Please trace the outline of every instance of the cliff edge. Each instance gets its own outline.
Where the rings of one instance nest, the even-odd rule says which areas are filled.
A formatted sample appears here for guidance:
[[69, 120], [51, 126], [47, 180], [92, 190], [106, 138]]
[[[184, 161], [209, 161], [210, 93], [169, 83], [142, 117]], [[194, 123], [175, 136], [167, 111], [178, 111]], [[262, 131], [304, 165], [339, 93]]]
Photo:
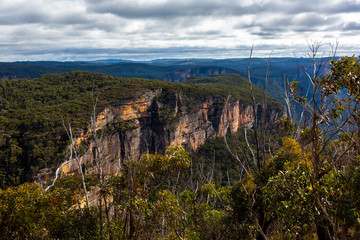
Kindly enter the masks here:
[[[170, 145], [182, 145], [187, 151], [194, 151], [208, 140], [219, 136], [223, 136], [224, 132], [229, 133], [235, 133], [240, 128], [253, 126], [254, 117], [250, 106], [231, 96], [224, 97], [218, 96], [200, 99], [195, 97], [188, 96], [180, 92], [176, 93], [162, 89], [149, 91], [131, 99], [114, 102], [99, 115], [96, 127], [97, 131], [102, 133], [101, 154], [104, 164], [103, 169], [105, 173], [117, 173], [124, 161], [131, 159], [135, 160], [145, 153], [163, 152]], [[88, 132], [78, 139], [79, 143], [86, 141], [88, 146], [87, 150], [81, 158], [81, 163], [87, 173], [97, 171], [95, 159], [96, 155], [94, 142], [90, 138], [90, 132]], [[63, 166], [62, 173], [71, 175], [78, 172], [78, 166], [75, 160]], [[268, 121], [273, 121], [283, 115], [283, 111], [279, 109], [269, 109], [266, 114]], [[261, 113], [262, 109], [261, 105], [257, 105], [257, 115]]]

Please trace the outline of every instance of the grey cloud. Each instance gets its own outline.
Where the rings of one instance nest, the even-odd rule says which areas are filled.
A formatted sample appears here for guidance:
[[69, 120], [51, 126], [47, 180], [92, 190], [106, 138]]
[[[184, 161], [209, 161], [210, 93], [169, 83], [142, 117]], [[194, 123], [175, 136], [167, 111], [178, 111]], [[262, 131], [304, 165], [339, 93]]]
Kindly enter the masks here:
[[[144, 60], [148, 60], [156, 58], [162, 58], [170, 56], [175, 57], [203, 56], [212, 56], [212, 54], [216, 54], [220, 56], [230, 50], [221, 48], [212, 48], [182, 47], [158, 48], [136, 48], [138, 49], [124, 48], [121, 49], [115, 48], [59, 48], [53, 49], [49, 51], [44, 52], [43, 48], [37, 47], [32, 48], [19, 48], [11, 52], [7, 51], [8, 54], [19, 55], [24, 57], [29, 56], [39, 56], [47, 54], [53, 56], [54, 59], [59, 60], [65, 56], [75, 56], [77, 58], [73, 60], [88, 59], [92, 58], [95, 59], [101, 58], [101, 56], [113, 56], [131, 59], [134, 58]], [[0, 45], [0, 51], [5, 46]]]
[[277, 1], [273, 1], [269, 2], [264, 11], [272, 11], [287, 14], [309, 13], [313, 13], [325, 15], [344, 13], [355, 13], [360, 12], [360, 4], [353, 1], [337, 1], [326, 0], [328, 1], [320, 0], [294, 0], [292, 1], [283, 1], [281, 2]]
[[252, 24], [243, 25], [241, 23], [236, 26], [238, 28], [247, 28], [249, 32], [255, 35], [262, 36], [269, 38], [274, 37], [278, 37], [284, 33], [290, 32], [301, 33], [305, 32], [324, 31], [330, 26], [336, 24], [337, 19], [334, 17], [329, 17], [319, 14], [309, 12], [309, 13], [293, 15], [285, 15], [279, 16], [275, 18], [262, 18], [254, 20]]
[[195, 32], [193, 32], [193, 34], [200, 35], [219, 35], [221, 32], [217, 30], [208, 30], [210, 31]]
[[156, 4], [142, 5], [135, 2], [125, 1], [113, 1], [111, 0], [99, 3], [98, 1], [88, 0], [88, 12], [105, 13], [109, 13], [114, 14], [120, 17], [132, 19], [134, 18], [138, 19], [153, 18], [174, 18], [188, 16], [194, 17], [195, 16], [202, 16], [206, 17], [213, 16], [237, 16], [250, 15], [267, 12], [288, 12], [290, 8], [293, 11], [301, 11], [304, 5], [302, 1], [299, 5], [274, 2], [270, 2], [263, 4], [253, 4], [245, 6], [240, 5], [241, 1], [232, 0], [224, 1], [206, 1], [202, 0], [184, 1], [170, 1], [160, 4]]
[[238, 16], [265, 13], [272, 13], [295, 14], [303, 12], [313, 12], [325, 14], [345, 13], [354, 12], [360, 12], [360, 4], [353, 2], [343, 2], [333, 3], [330, 1], [316, 0], [270, 1], [263, 4], [255, 3], [246, 6], [242, 6], [240, 1], [233, 0], [231, 1], [203, 1], [199, 0], [187, 1], [170, 1], [160, 4], [139, 4], [134, 1], [118, 1], [110, 0], [101, 2], [92, 0], [88, 0], [88, 12], [105, 13], [111, 13], [121, 17], [131, 19], [136, 18], [140, 19], [147, 18], [174, 18], [186, 16], [216, 16], [227, 15]]
[[[182, 56], [187, 57], [210, 54], [222, 56], [239, 50], [232, 49], [235, 43], [231, 43], [232, 38], [236, 43], [240, 38], [246, 48], [253, 41], [239, 35], [245, 32], [252, 34], [252, 39], [258, 39], [265, 42], [269, 39], [278, 39], [283, 42], [289, 35], [305, 39], [304, 34], [316, 32], [337, 36], [357, 35], [360, 28], [360, 18], [353, 14], [360, 12], [360, 5], [354, 1], [343, 2], [330, 0], [273, 0], [263, 3], [252, 3], [245, 6], [241, 0], [190, 0], [184, 1], [174, 0], [157, 3], [149, 0], [137, 5], [136, 0], [74, 0], [77, 7], [66, 9], [62, 3], [67, 1], [56, 0], [48, 1], [43, 0], [23, 1], [23, 6], [18, 6], [11, 0], [4, 0], [0, 9], [0, 47], [4, 56], [8, 53], [20, 56], [25, 56], [46, 54], [50, 56], [78, 55], [83, 57], [100, 56], [135, 56], [140, 58], [144, 56]], [[202, 46], [213, 42], [220, 47], [223, 43], [224, 48], [188, 47], [192, 46]], [[152, 48], [156, 44], [165, 44], [162, 46], [181, 46], [177, 48]], [[211, 26], [209, 22], [225, 22], [223, 27]], [[352, 21], [342, 18], [344, 14], [353, 16]], [[117, 45], [125, 48], [119, 49], [112, 48]], [[94, 46], [103, 46], [106, 48], [91, 48]], [[60, 6], [59, 10], [52, 6]], [[206, 28], [201, 30], [201, 25]], [[267, 49], [273, 49], [272, 45]]]
[[207, 31], [194, 31], [188, 32], [189, 35], [194, 36], [201, 36], [199, 37], [208, 36], [210, 37], [217, 36], [221, 35], [221, 31], [217, 30], [211, 30]]
[[[181, 47], [159, 48], [120, 48], [90, 48], [86, 47], [72, 48], [66, 48], [56, 47], [50, 50], [44, 51], [44, 49], [35, 45], [28, 47], [9, 50], [7, 45], [0, 44], [0, 49], [3, 53], [8, 54], [16, 59], [24, 60], [24, 59], [41, 60], [47, 59], [63, 61], [64, 60], [92, 60], [106, 58], [118, 58], [138, 60], [149, 60], [161, 58], [210, 58], [249, 57], [250, 47], [247, 45], [239, 46], [235, 48], [220, 48], [198, 47]], [[289, 45], [285, 44], [277, 46], [266, 44], [262, 44], [254, 46], [254, 57], [261, 57], [268, 56], [272, 50], [274, 57], [289, 56], [295, 47], [298, 57], [304, 55], [308, 50], [306, 46], [299, 45], [290, 47]], [[352, 54], [355, 52], [351, 47], [342, 48], [341, 54]], [[0, 61], [8, 61], [9, 58], [0, 57]]]
[[331, 5], [333, 4], [324, 4], [322, 11], [323, 11], [328, 14], [345, 13], [360, 13], [360, 3], [357, 3], [352, 1], [350, 2], [341, 2], [337, 4]]
[[261, 37], [263, 39], [272, 39], [279, 38], [280, 36], [279, 32], [275, 32], [263, 31], [254, 31], [250, 33], [253, 35], [255, 35]]
[[23, 11], [12, 13], [0, 13], [0, 25], [12, 25], [27, 24], [40, 23], [45, 25], [54, 24], [59, 24], [63, 25], [70, 24], [84, 24], [88, 22], [88, 21], [85, 15], [74, 14], [66, 13], [68, 12], [60, 13], [57, 15], [51, 15], [51, 14], [41, 10], [35, 11], [29, 11], [23, 10]]
[[353, 30], [359, 31], [360, 29], [360, 22], [348, 22], [350, 23], [343, 24], [339, 27], [341, 30], [346, 31], [355, 31]]
[[156, 4], [142, 5], [135, 2], [125, 1], [111, 1], [101, 2], [89, 1], [88, 9], [92, 12], [103, 13], [111, 13], [126, 18], [137, 18], [141, 19], [146, 18], [174, 18], [186, 16], [220, 16], [253, 14], [270, 10], [278, 10], [278, 4], [271, 4], [259, 5], [255, 4], [245, 7], [238, 4], [238, 1], [207, 1], [196, 0], [192, 1], [170, 1], [160, 4]]
[[68, 25], [81, 24], [87, 24], [90, 22], [91, 24], [91, 20], [89, 20], [89, 18], [84, 15], [72, 13], [66, 13], [56, 16], [49, 16], [47, 20], [52, 24]]
[[0, 25], [15, 25], [27, 23], [41, 23], [46, 21], [47, 20], [47, 16], [40, 12], [28, 12], [20, 13], [16, 14], [7, 12], [5, 13], [1, 13], [0, 11]]
[[197, 16], [210, 15], [217, 11], [221, 11], [223, 9], [222, 4], [218, 3], [207, 4], [201, 1], [195, 2], [188, 4], [181, 1], [173, 2], [168, 2], [164, 4], [156, 5], [144, 6], [134, 3], [126, 2], [109, 1], [100, 4], [97, 2], [89, 6], [89, 10], [93, 12], [100, 13], [110, 13], [126, 18], [168, 18], [188, 16]]
[[302, 15], [297, 18], [296, 17], [292, 19], [293, 24], [294, 24], [311, 28], [314, 27], [326, 25], [329, 25], [329, 23], [332, 23], [336, 20], [333, 18], [329, 18], [326, 16], [316, 13], [311, 13], [303, 15]]

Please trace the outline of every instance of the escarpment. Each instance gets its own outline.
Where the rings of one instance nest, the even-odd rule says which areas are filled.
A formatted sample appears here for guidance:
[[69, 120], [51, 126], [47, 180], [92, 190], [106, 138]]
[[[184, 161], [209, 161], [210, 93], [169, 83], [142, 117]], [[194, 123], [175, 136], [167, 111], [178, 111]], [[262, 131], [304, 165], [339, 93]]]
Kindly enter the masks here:
[[[96, 125], [97, 132], [102, 133], [102, 139], [100, 147], [104, 173], [117, 173], [124, 162], [129, 159], [137, 159], [145, 153], [163, 152], [168, 145], [182, 145], [187, 151], [194, 151], [208, 140], [224, 134], [237, 132], [239, 128], [252, 126], [254, 119], [251, 107], [232, 97], [210, 97], [202, 99], [188, 96], [182, 93], [172, 93], [162, 89], [149, 91], [134, 98], [114, 102], [99, 115]], [[87, 142], [88, 146], [87, 150], [80, 160], [83, 167], [87, 173], [97, 171], [95, 160], [96, 154], [94, 142], [90, 138], [91, 134], [89, 132], [78, 138], [78, 143]], [[78, 165], [75, 160], [62, 167], [63, 174], [73, 174], [78, 172]], [[284, 113], [280, 110], [271, 109], [267, 110], [267, 121], [272, 121], [278, 118]], [[260, 116], [262, 108], [259, 104], [256, 113]]]
[[209, 77], [213, 75], [229, 74], [234, 73], [238, 73], [238, 71], [229, 68], [214, 66], [213, 67], [209, 66], [200, 66], [202, 67], [197, 67], [187, 68], [179, 70], [177, 70], [171, 73], [166, 74], [164, 78], [164, 81], [171, 82], [184, 82], [191, 77], [197, 76], [198, 77]]

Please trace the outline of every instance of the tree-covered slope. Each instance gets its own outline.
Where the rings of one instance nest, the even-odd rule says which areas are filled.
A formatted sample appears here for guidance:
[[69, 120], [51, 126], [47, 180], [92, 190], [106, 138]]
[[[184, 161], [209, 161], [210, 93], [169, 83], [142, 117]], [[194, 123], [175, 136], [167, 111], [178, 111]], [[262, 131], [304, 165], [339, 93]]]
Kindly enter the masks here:
[[[163, 80], [180, 73], [180, 75], [184, 72], [205, 72], [209, 69], [215, 69], [216, 72], [220, 68], [224, 70], [228, 73], [236, 73], [247, 77], [249, 58], [237, 58], [235, 59], [189, 59], [183, 60], [179, 59], [169, 60], [156, 60], [148, 62], [118, 62], [114, 61], [82, 62], [53, 62], [49, 61], [0, 63], [0, 78], [37, 78], [45, 74], [61, 73], [71, 71], [86, 71], [106, 74], [118, 77], [122, 77], [131, 78], [131, 77]], [[270, 96], [282, 100], [284, 99], [285, 79], [301, 81], [300, 85], [303, 89], [307, 89], [309, 82], [303, 70], [310, 70], [312, 66], [311, 60], [304, 58], [253, 58], [250, 65], [250, 72], [252, 77], [253, 83], [263, 89], [265, 89], [266, 77], [266, 72], [270, 69], [269, 74], [268, 91]], [[316, 60], [325, 62], [330, 59], [318, 59]], [[194, 76], [202, 76], [202, 74], [196, 75]]]
[[[360, 189], [360, 145], [359, 102], [360, 60], [354, 57], [345, 57], [337, 61], [330, 61], [331, 72], [322, 76], [315, 73], [311, 77], [316, 95], [310, 99], [303, 97], [296, 81], [290, 84], [293, 99], [305, 108], [309, 107], [314, 111], [304, 115], [304, 121], [298, 123], [286, 116], [275, 122], [255, 121], [251, 129], [243, 128], [234, 135], [209, 141], [198, 148], [197, 152], [189, 154], [180, 146], [171, 146], [162, 154], [145, 153], [137, 160], [123, 162], [117, 174], [104, 176], [100, 167], [92, 175], [88, 172], [81, 184], [80, 175], [66, 176], [58, 180], [50, 190], [45, 190], [33, 183], [27, 183], [0, 191], [0, 238], [45, 239], [215, 239], [358, 239], [360, 235], [360, 202], [358, 197]], [[155, 102], [164, 107], [165, 94], [182, 92], [178, 99], [188, 97], [193, 105], [204, 96], [226, 96], [230, 92], [229, 85], [241, 89], [246, 80], [229, 74], [222, 81], [217, 77], [193, 79], [186, 84], [175, 84], [159, 85], [166, 92]], [[11, 145], [10, 149], [16, 157], [19, 148]], [[347, 94], [339, 99], [338, 93], [345, 90]], [[83, 196], [91, 194], [92, 204]], [[101, 167], [102, 157], [97, 157], [97, 162]], [[256, 96], [257, 100], [264, 94], [260, 92]], [[206, 107], [205, 112], [213, 112]], [[101, 93], [106, 95], [106, 90]]]
[[[86, 71], [105, 74], [120, 77], [130, 78], [133, 77], [164, 80], [165, 76], [176, 71], [180, 71], [191, 68], [220, 68], [215, 65], [208, 65], [204, 66], [195, 64], [190, 66], [180, 64], [163, 66], [161, 65], [147, 63], [129, 62], [112, 63], [90, 62], [48, 62], [44, 61], [42, 62], [24, 62], [4, 63], [0, 63], [0, 78], [28, 78], [28, 79], [40, 77], [45, 74], [50, 74], [61, 73], [71, 71]], [[235, 70], [231, 70], [232, 72], [236, 72]]]
[[[247, 80], [237, 75], [227, 75], [205, 78], [193, 79], [185, 84], [175, 83], [170, 83], [154, 80], [134, 78], [124, 79], [96, 73], [75, 71], [61, 74], [45, 75], [40, 78], [30, 80], [24, 79], [0, 79], [0, 155], [1, 187], [18, 184], [31, 179], [32, 175], [40, 169], [53, 166], [64, 160], [64, 151], [68, 143], [66, 133], [61, 122], [71, 123], [73, 130], [77, 133], [88, 127], [93, 101], [92, 95], [99, 96], [97, 107], [98, 112], [102, 111], [109, 103], [124, 99], [129, 99], [139, 95], [144, 92], [162, 88], [169, 92], [182, 92], [191, 99], [203, 99], [213, 96], [221, 96], [225, 97], [230, 94], [247, 104], [251, 103]], [[262, 91], [255, 87], [255, 94], [259, 100], [263, 95]], [[275, 107], [279, 107], [278, 102], [273, 102]]]
[[24, 79], [0, 80], [0, 132], [1, 136], [0, 149], [2, 185], [5, 186], [19, 183], [30, 179], [32, 174], [40, 168], [48, 167], [63, 160], [63, 152], [67, 143], [67, 138], [62, 125], [62, 118], [66, 123], [71, 122], [74, 131], [87, 127], [92, 104], [91, 92], [100, 93], [98, 108], [104, 108], [108, 103], [117, 99], [130, 98], [142, 92], [161, 87], [167, 83], [141, 79], [122, 79], [104, 75], [85, 72], [72, 72], [63, 74], [45, 75], [38, 79], [28, 80]]

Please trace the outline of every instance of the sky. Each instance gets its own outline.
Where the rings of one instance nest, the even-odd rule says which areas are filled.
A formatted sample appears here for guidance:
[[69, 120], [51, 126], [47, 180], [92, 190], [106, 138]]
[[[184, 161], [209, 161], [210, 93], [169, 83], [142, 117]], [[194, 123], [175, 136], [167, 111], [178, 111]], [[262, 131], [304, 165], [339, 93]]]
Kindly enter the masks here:
[[268, 57], [271, 53], [272, 57], [304, 57], [308, 51], [308, 44], [322, 42], [321, 51], [328, 53], [335, 44], [339, 42], [338, 55], [360, 55], [360, 0], [0, 0], [0, 61], [36, 61], [40, 60], [65, 61], [108, 59], [148, 60], [163, 58], [235, 58], [248, 57], [253, 46], [253, 57]]

